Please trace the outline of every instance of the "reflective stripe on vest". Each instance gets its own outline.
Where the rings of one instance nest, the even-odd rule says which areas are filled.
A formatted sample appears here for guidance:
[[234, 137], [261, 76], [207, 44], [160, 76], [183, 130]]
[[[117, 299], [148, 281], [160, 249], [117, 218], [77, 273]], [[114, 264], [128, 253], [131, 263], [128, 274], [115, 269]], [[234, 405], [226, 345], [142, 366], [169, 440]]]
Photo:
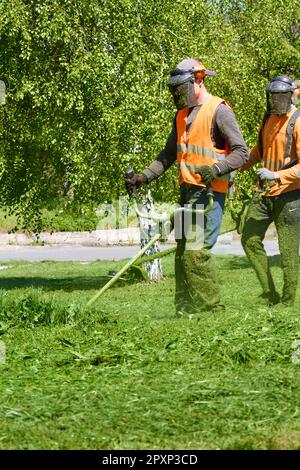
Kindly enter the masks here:
[[188, 146], [185, 145], [187, 144], [181, 144], [177, 145], [177, 153], [184, 152], [193, 153], [210, 158], [219, 160], [223, 160], [227, 158], [225, 154], [219, 154], [212, 150], [206, 148], [200, 147], [196, 145], [188, 144]]
[[[177, 164], [179, 171], [179, 181], [181, 185], [184, 182], [190, 184], [200, 186], [204, 186], [201, 180], [201, 176], [194, 171], [202, 165], [207, 165], [211, 166], [215, 163], [226, 158], [226, 156], [230, 153], [228, 149], [223, 150], [215, 148], [211, 139], [211, 132], [214, 115], [217, 108], [221, 103], [227, 104], [224, 100], [218, 97], [211, 96], [201, 107], [195, 119], [190, 128], [188, 138], [186, 132], [186, 126], [188, 114], [188, 110], [184, 109], [178, 112], [176, 119], [177, 133]], [[218, 192], [227, 192], [228, 186], [229, 174], [216, 178], [212, 184], [212, 189]]]

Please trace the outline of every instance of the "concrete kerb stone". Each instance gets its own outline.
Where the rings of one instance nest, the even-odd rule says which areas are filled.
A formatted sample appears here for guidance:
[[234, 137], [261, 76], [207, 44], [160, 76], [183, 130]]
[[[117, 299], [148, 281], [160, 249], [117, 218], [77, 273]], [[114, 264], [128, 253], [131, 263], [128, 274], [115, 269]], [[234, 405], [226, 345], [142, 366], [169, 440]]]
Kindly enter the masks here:
[[31, 245], [35, 244], [66, 245], [101, 246], [122, 245], [131, 245], [139, 243], [139, 228], [128, 228], [130, 229], [110, 230], [101, 230], [77, 232], [43, 232], [37, 235], [33, 234], [15, 233], [4, 233], [0, 234], [0, 245]]
[[[101, 247], [140, 245], [140, 229], [132, 226], [131, 228], [88, 231], [80, 232], [43, 232], [38, 235], [21, 233], [0, 233], [0, 245], [17, 245], [21, 246], [38, 244], [57, 245], [66, 245], [97, 246]], [[219, 236], [218, 242], [225, 245], [230, 245], [231, 243], [240, 239], [240, 235], [233, 231]], [[275, 228], [271, 228], [267, 231], [266, 240], [270, 240], [277, 238]], [[167, 243], [175, 243], [173, 231], [169, 236]]]
[[[140, 232], [139, 228], [129, 228], [127, 229], [120, 229], [116, 230], [112, 229], [108, 230], [101, 230], [77, 232], [43, 232], [38, 235], [19, 233], [4, 233], [0, 234], [0, 245], [17, 245], [21, 246], [38, 244], [61, 245], [101, 246], [121, 246], [136, 245], [140, 244]], [[174, 238], [171, 233], [168, 242], [174, 242]]]

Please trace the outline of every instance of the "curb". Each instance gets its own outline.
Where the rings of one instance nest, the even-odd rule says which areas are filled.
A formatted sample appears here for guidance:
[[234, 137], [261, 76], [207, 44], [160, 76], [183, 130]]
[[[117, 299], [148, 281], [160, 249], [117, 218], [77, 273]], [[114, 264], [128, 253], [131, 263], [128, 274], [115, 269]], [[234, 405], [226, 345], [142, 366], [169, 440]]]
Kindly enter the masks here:
[[[17, 245], [21, 246], [42, 244], [57, 245], [104, 246], [121, 246], [140, 245], [140, 228], [128, 228], [126, 229], [96, 230], [89, 232], [88, 231], [82, 232], [43, 232], [37, 235], [29, 235], [22, 233], [4, 233], [0, 234], [0, 245]], [[171, 234], [168, 239], [168, 243], [176, 242], [175, 241]]]
[[[16, 245], [20, 246], [37, 245], [63, 245], [86, 246], [96, 246], [100, 247], [140, 245], [140, 229], [132, 226], [131, 228], [121, 229], [97, 230], [89, 232], [88, 231], [80, 232], [42, 232], [38, 235], [30, 235], [22, 233], [0, 233], [0, 245]], [[223, 234], [218, 237], [218, 242], [222, 244], [229, 244], [234, 241], [240, 239], [240, 235], [236, 231], [232, 231]], [[276, 232], [272, 227], [267, 231], [265, 239], [268, 240], [277, 239]], [[175, 243], [173, 231], [169, 236], [166, 243]]]

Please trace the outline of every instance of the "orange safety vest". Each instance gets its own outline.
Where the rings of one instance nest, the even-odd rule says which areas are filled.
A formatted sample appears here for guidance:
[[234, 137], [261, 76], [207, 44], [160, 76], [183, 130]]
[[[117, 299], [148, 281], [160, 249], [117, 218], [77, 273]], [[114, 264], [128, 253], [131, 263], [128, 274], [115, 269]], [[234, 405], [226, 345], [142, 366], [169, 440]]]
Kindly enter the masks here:
[[[287, 129], [290, 118], [296, 112], [296, 108], [285, 115], [279, 115], [271, 114], [268, 118], [263, 126], [261, 137], [262, 153], [261, 157], [263, 162], [263, 166], [271, 171], [275, 172], [280, 170], [287, 166], [292, 161], [298, 161], [296, 153], [295, 144], [292, 147], [290, 157], [289, 155], [285, 162], [285, 149], [287, 134]], [[278, 182], [272, 181], [269, 189], [261, 194], [267, 196], [276, 196], [282, 193], [296, 189], [300, 189], [300, 180], [295, 180], [294, 182], [287, 184], [278, 184]]]
[[262, 158], [264, 166], [265, 167], [272, 171], [277, 171], [283, 168], [288, 162], [284, 162], [287, 126], [290, 118], [297, 110], [296, 108], [291, 110], [288, 114], [280, 115], [271, 114], [268, 118], [262, 130], [262, 147], [263, 151]]
[[[228, 105], [222, 98], [212, 96], [204, 102], [190, 128], [188, 135], [186, 131], [188, 112], [187, 108], [178, 111], [176, 118], [177, 136], [177, 165], [179, 169], [179, 184], [186, 183], [202, 187], [206, 187], [201, 181], [201, 176], [195, 172], [200, 165], [207, 165], [211, 166], [221, 160], [225, 159], [230, 152], [228, 146], [222, 150], [214, 147], [211, 137], [212, 122], [217, 108], [221, 103]], [[229, 174], [218, 177], [212, 183], [212, 189], [217, 192], [226, 193], [228, 189]]]

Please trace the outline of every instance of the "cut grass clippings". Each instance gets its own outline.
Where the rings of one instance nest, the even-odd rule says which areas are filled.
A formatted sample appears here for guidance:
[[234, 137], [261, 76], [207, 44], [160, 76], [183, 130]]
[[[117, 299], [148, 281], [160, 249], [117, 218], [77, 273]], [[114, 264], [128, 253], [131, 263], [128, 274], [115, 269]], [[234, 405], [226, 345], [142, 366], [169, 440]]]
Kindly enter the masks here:
[[[175, 319], [173, 303], [174, 287], [173, 258], [164, 259], [165, 280], [161, 284], [121, 283], [106, 292], [92, 308], [86, 309], [86, 303], [107, 280], [108, 270], [118, 270], [125, 262], [60, 263], [56, 262], [25, 263], [9, 262], [10, 269], [0, 271], [2, 292], [0, 320], [0, 339], [6, 346], [6, 362], [0, 365], [1, 383], [0, 408], [0, 449], [300, 449], [300, 414], [299, 407], [300, 367], [296, 340], [300, 340], [299, 295], [294, 309], [261, 306], [258, 302], [260, 290], [254, 274], [245, 257], [217, 257], [223, 299], [227, 307], [226, 314], [205, 314], [199, 319]], [[279, 289], [281, 284], [281, 273], [278, 257], [272, 257], [272, 270]]]

